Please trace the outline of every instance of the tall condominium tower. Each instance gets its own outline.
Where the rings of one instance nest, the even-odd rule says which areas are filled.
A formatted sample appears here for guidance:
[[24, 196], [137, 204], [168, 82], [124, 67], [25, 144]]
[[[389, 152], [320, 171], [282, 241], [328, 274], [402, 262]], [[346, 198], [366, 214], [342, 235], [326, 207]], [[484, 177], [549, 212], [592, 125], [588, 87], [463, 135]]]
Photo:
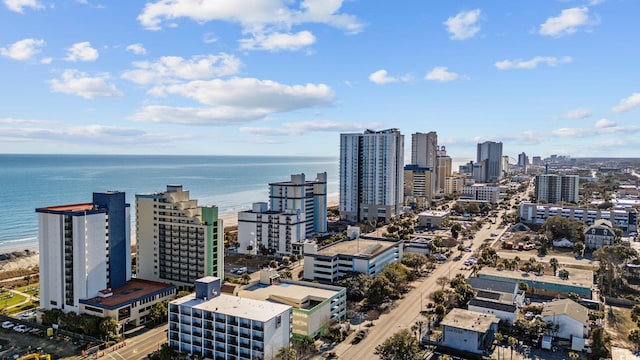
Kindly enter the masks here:
[[499, 181], [502, 177], [503, 168], [502, 147], [503, 143], [499, 142], [486, 141], [486, 142], [477, 144], [477, 163], [483, 164], [483, 172], [481, 181], [486, 182]]
[[400, 134], [399, 130], [394, 128], [380, 131], [367, 130], [362, 134], [357, 133], [341, 134], [340, 139], [340, 204], [339, 208], [341, 218], [351, 221], [388, 221], [401, 212], [403, 197], [404, 136]]
[[309, 181], [305, 180], [305, 174], [299, 174], [291, 175], [291, 181], [269, 183], [269, 196], [270, 210], [277, 212], [284, 212], [288, 210], [298, 210], [303, 213], [306, 220], [306, 234], [319, 233], [325, 233], [327, 230], [327, 173], [317, 173], [315, 181]]
[[440, 146], [437, 152], [437, 158], [436, 177], [437, 175], [436, 184], [436, 190], [439, 192], [444, 191], [445, 187], [445, 182], [447, 178], [451, 177], [452, 171], [452, 159], [449, 155], [448, 157], [445, 146]]
[[214, 206], [202, 207], [197, 205], [197, 200], [189, 199], [189, 191], [184, 191], [181, 185], [168, 185], [165, 192], [146, 194], [136, 194], [137, 246], [137, 277], [148, 280], [169, 282], [181, 288], [191, 288], [196, 280], [205, 276], [222, 276], [224, 268], [223, 257], [224, 250], [223, 239], [223, 222], [218, 217], [218, 208]]
[[535, 191], [537, 202], [558, 203], [563, 201], [570, 202], [578, 202], [579, 198], [579, 176], [577, 175], [540, 174], [536, 176], [535, 187]]
[[40, 303], [42, 308], [47, 309], [57, 308], [67, 312], [80, 313], [80, 300], [98, 296], [105, 290], [124, 286], [131, 278], [131, 256], [130, 245], [129, 204], [125, 203], [125, 193], [120, 192], [93, 193], [93, 201], [89, 203], [55, 206], [35, 209], [38, 214], [39, 228], [38, 236], [40, 256]]
[[[416, 174], [417, 178], [423, 176], [428, 177], [424, 182], [428, 186], [424, 191], [429, 199], [431, 199], [434, 193], [438, 190], [437, 179], [437, 169], [438, 165], [437, 158], [438, 147], [437, 142], [437, 133], [433, 131], [426, 133], [414, 133], [411, 137], [411, 164], [417, 169], [421, 169], [420, 174]], [[407, 175], [406, 170], [404, 175]]]

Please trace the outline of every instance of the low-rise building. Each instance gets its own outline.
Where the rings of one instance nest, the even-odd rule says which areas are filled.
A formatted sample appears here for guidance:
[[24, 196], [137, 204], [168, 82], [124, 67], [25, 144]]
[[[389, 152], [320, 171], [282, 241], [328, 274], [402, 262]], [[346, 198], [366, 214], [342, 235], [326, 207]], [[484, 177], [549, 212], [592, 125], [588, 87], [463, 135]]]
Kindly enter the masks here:
[[478, 272], [477, 276], [481, 278], [491, 279], [511, 282], [515, 284], [524, 283], [531, 289], [532, 293], [541, 295], [566, 297], [569, 293], [574, 293], [582, 297], [591, 298], [593, 285], [593, 271], [573, 268], [569, 269], [569, 277], [564, 279], [557, 276], [547, 275], [539, 275], [531, 273], [525, 273], [518, 271], [501, 271], [491, 268], [483, 268]]
[[442, 332], [442, 346], [465, 352], [477, 354], [489, 354], [493, 342], [495, 333], [498, 331], [498, 324], [500, 319], [494, 315], [456, 308], [453, 308], [444, 318], [441, 322]]
[[401, 240], [356, 235], [355, 237], [336, 242], [320, 248], [314, 243], [307, 243], [304, 247], [304, 280], [330, 283], [352, 272], [364, 273], [374, 278], [389, 264], [402, 261], [403, 244]]
[[121, 326], [126, 324], [136, 326], [146, 323], [149, 319], [149, 315], [151, 310], [156, 303], [168, 300], [174, 297], [177, 289], [175, 285], [139, 279], [131, 279], [125, 286], [111, 290], [113, 291], [105, 290], [101, 291], [100, 295], [89, 299], [80, 299], [80, 313], [92, 315], [102, 318], [112, 318]]
[[495, 185], [487, 184], [474, 184], [469, 186], [464, 186], [462, 189], [462, 197], [472, 200], [484, 201], [488, 202], [492, 204], [497, 204], [500, 200], [500, 187]]
[[613, 245], [615, 238], [615, 234], [613, 231], [611, 222], [608, 220], [600, 219], [595, 221], [594, 225], [590, 226], [584, 231], [585, 241], [585, 247], [592, 249], [598, 249], [604, 246]]
[[459, 194], [462, 192], [462, 189], [464, 185], [464, 179], [461, 177], [449, 177], [445, 179], [444, 184], [444, 194], [448, 195]]
[[340, 322], [346, 319], [346, 288], [311, 282], [282, 279], [276, 270], [265, 269], [260, 271], [260, 279], [240, 288], [237, 292], [238, 297], [274, 302], [292, 306], [292, 331], [295, 336], [314, 337], [320, 333], [333, 322]]
[[537, 204], [529, 202], [521, 202], [519, 208], [519, 218], [521, 222], [528, 224], [542, 224], [548, 218], [552, 216], [561, 216], [569, 219], [581, 221], [587, 225], [594, 225], [596, 220], [601, 219], [609, 220], [613, 226], [621, 229], [626, 233], [637, 232], [637, 221], [638, 215], [637, 210], [631, 207], [620, 209], [609, 210], [577, 207], [565, 207], [550, 205]]
[[170, 302], [169, 311], [168, 343], [174, 350], [210, 359], [236, 359], [241, 360], [272, 359], [281, 348], [290, 346], [291, 335], [291, 306], [266, 301], [243, 298], [221, 293], [221, 283], [218, 277], [204, 277], [195, 282], [195, 293]]
[[427, 227], [430, 228], [437, 227], [441, 226], [444, 221], [449, 217], [450, 213], [449, 211], [428, 210], [420, 213], [418, 215], [419, 226]]
[[495, 315], [501, 320], [512, 326], [519, 313], [518, 307], [511, 303], [513, 302], [497, 293], [489, 294], [491, 293], [483, 293], [470, 300], [468, 304], [468, 310], [486, 314]]
[[545, 303], [542, 312], [543, 321], [553, 323], [552, 332], [556, 338], [571, 340], [576, 343], [584, 344], [583, 339], [587, 339], [589, 335], [589, 318], [588, 309], [572, 300], [568, 299], [563, 299]]

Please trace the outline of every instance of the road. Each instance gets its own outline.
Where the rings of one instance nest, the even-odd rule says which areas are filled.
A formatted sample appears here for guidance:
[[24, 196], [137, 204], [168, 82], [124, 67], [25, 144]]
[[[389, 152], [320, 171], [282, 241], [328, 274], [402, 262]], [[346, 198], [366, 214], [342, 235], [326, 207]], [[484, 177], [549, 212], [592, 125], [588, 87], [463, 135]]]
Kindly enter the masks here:
[[[333, 350], [342, 358], [351, 359], [374, 359], [378, 357], [374, 355], [375, 347], [383, 342], [391, 335], [402, 329], [410, 328], [417, 321], [427, 319], [420, 315], [421, 306], [425, 305], [431, 301], [429, 296], [434, 290], [439, 288], [435, 281], [440, 277], [454, 278], [456, 274], [461, 273], [468, 277], [470, 271], [463, 264], [473, 254], [466, 251], [458, 261], [449, 260], [440, 265], [427, 277], [413, 283], [414, 288], [402, 299], [396, 302], [397, 306], [388, 313], [381, 315], [379, 319], [374, 321], [375, 326], [369, 328], [369, 334], [359, 344], [353, 345], [346, 341], [337, 345]], [[484, 239], [490, 238], [492, 231], [501, 235], [507, 228], [499, 230], [496, 224], [488, 224], [477, 232], [472, 242], [473, 249], [478, 249]]]
[[[149, 354], [159, 349], [162, 344], [167, 342], [167, 336], [166, 332], [168, 325], [166, 324], [155, 328], [147, 330], [140, 334], [125, 340], [126, 345], [118, 344], [105, 350], [99, 352], [98, 359], [121, 360], [135, 360], [146, 359]], [[69, 360], [95, 358], [87, 356], [64, 357]]]

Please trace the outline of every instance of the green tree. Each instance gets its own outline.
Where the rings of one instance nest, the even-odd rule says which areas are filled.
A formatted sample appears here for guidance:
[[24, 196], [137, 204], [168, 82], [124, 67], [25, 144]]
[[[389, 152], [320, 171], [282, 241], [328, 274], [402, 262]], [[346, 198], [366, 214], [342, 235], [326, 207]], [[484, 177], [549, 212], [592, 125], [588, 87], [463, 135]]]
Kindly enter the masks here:
[[637, 329], [634, 329], [629, 332], [628, 339], [633, 342], [637, 349], [638, 348], [640, 347], [640, 329], [636, 328]]
[[438, 319], [442, 319], [446, 313], [446, 308], [443, 304], [439, 304], [435, 307], [434, 311], [438, 318]]
[[635, 304], [637, 305], [634, 305], [631, 311], [631, 315], [632, 321], [637, 322], [640, 320], [640, 304]]
[[419, 272], [422, 267], [427, 263], [427, 258], [425, 255], [418, 253], [406, 253], [404, 254], [403, 255], [402, 264], [414, 269], [415, 272]]
[[379, 356], [381, 360], [413, 360], [422, 358], [423, 354], [418, 341], [409, 330], [403, 329], [388, 338], [380, 345], [376, 346], [374, 354]]
[[149, 313], [149, 317], [152, 323], [155, 324], [159, 324], [167, 321], [167, 319], [168, 311], [166, 303], [161, 301], [154, 304]]
[[99, 327], [101, 337], [114, 338], [117, 334], [117, 329], [118, 325], [116, 320], [110, 317], [107, 317], [100, 322]]
[[585, 244], [581, 241], [579, 241], [574, 244], [573, 251], [576, 256], [581, 257], [583, 256], [584, 248], [585, 250]]
[[435, 290], [431, 295], [431, 297], [435, 304], [443, 304], [445, 300], [445, 294], [443, 290]]
[[549, 263], [553, 270], [553, 274], [555, 275], [559, 266], [559, 264], [558, 260], [554, 257], [549, 260]]
[[513, 350], [515, 346], [516, 342], [517, 344], [517, 339], [513, 337], [509, 337], [508, 342], [508, 344], [511, 350], [511, 352], [510, 356], [511, 360], [513, 359]]
[[25, 276], [24, 276], [23, 280], [27, 282], [27, 286], [30, 285], [31, 279], [32, 281], [32, 275], [27, 275]]
[[[243, 284], [248, 284], [251, 280], [251, 276], [247, 273], [246, 272], [242, 274], [240, 278]], [[290, 276], [290, 271], [289, 274]]]
[[277, 268], [278, 266], [278, 262], [275, 260], [271, 260], [269, 263], [269, 267], [273, 269]]
[[167, 344], [169, 343], [164, 343], [159, 350], [155, 352], [150, 356], [150, 360], [171, 360], [180, 359], [179, 355], [172, 347]]
[[275, 358], [279, 360], [297, 360], [298, 358], [297, 353], [294, 347], [292, 346], [287, 346], [289, 347], [284, 347], [280, 348]]
[[474, 214], [480, 213], [481, 211], [480, 206], [475, 202], [468, 202], [465, 206], [464, 208], [466, 212]]
[[609, 344], [609, 339], [603, 328], [594, 328], [591, 332], [590, 338], [591, 342], [591, 346], [592, 352], [589, 357], [595, 359], [608, 358], [609, 354], [608, 346]]
[[371, 283], [367, 292], [367, 302], [370, 307], [374, 308], [389, 300], [393, 295], [395, 291], [392, 283], [383, 275], [378, 275]]

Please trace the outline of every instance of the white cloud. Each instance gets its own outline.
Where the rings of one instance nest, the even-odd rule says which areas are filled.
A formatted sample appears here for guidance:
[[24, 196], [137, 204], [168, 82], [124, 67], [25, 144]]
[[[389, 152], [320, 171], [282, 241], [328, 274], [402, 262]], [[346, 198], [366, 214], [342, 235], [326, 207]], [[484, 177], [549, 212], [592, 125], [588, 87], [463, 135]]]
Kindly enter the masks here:
[[261, 33], [255, 33], [252, 38], [248, 38], [239, 40], [241, 49], [246, 50], [265, 50], [270, 51], [289, 50], [294, 51], [314, 44], [316, 40], [315, 36], [310, 31], [301, 31], [295, 34], [287, 33], [280, 33], [276, 32], [267, 34]]
[[396, 82], [408, 82], [412, 80], [411, 76], [407, 74], [402, 76], [396, 77], [389, 76], [387, 70], [381, 69], [374, 72], [369, 75], [369, 80], [374, 83], [382, 85], [384, 84]]
[[61, 93], [80, 96], [87, 99], [91, 99], [99, 97], [119, 97], [124, 94], [116, 88], [116, 86], [108, 82], [109, 74], [102, 74], [92, 77], [85, 73], [72, 69], [68, 69], [63, 72], [60, 79], [54, 79], [50, 80], [50, 87], [51, 91]]
[[159, 86], [152, 88], [148, 93], [158, 96], [164, 96], [168, 94], [175, 94], [194, 99], [204, 104], [211, 105], [227, 106], [248, 109], [259, 109], [269, 112], [282, 112], [317, 106], [325, 106], [331, 104], [334, 99], [334, 93], [329, 86], [322, 84], [288, 85], [269, 80], [261, 80], [253, 78], [233, 78], [228, 80], [215, 79], [206, 81], [198, 80], [182, 84]]
[[25, 119], [7, 118], [3, 118], [1, 119], [0, 120], [0, 124], [19, 125], [45, 125], [47, 124], [52, 125], [57, 123], [58, 122], [47, 120], [43, 120]]
[[633, 93], [632, 95], [627, 98], [621, 100], [618, 105], [613, 108], [612, 111], [616, 113], [626, 112], [627, 111], [640, 107], [640, 93]]
[[4, 0], [5, 5], [9, 10], [20, 13], [24, 13], [24, 8], [41, 9], [45, 7], [37, 0]]
[[157, 0], [153, 2], [148, 2], [138, 17], [138, 21], [146, 28], [152, 30], [158, 30], [162, 28], [163, 23], [169, 23], [176, 19], [185, 17], [200, 23], [211, 21], [226, 21], [241, 24], [245, 31], [254, 31], [258, 29], [273, 28], [288, 29], [292, 26], [304, 23], [318, 23], [325, 24], [354, 33], [361, 31], [363, 26], [355, 16], [339, 13], [343, 0], [303, 0], [297, 9], [289, 6], [298, 3], [287, 0], [228, 0], [206, 1], [182, 0]]
[[131, 120], [144, 122], [165, 123], [188, 125], [200, 125], [223, 126], [244, 123], [261, 119], [267, 116], [269, 112], [259, 109], [248, 109], [248, 110], [222, 106], [220, 107], [203, 108], [191, 107], [175, 107], [156, 105], [151, 105], [144, 107], [130, 117]]
[[459, 78], [459, 74], [452, 72], [448, 71], [447, 67], [440, 66], [438, 67], [434, 67], [430, 72], [426, 74], [425, 78], [426, 80], [443, 82], [447, 82], [455, 80]]
[[617, 124], [614, 122], [610, 120], [606, 119], [600, 119], [594, 124], [594, 128], [600, 129], [607, 128], [615, 127]]
[[569, 111], [564, 114], [560, 116], [554, 116], [554, 119], [558, 119], [562, 118], [567, 119], [575, 119], [577, 120], [586, 118], [592, 115], [592, 112], [588, 109], [582, 108], [578, 108]]
[[43, 64], [51, 64], [53, 60], [53, 58], [49, 57], [45, 57], [41, 59], [40, 58], [40, 63]]
[[540, 64], [545, 64], [552, 67], [556, 66], [562, 63], [569, 63], [573, 60], [571, 57], [567, 56], [560, 58], [549, 56], [537, 56], [533, 58], [528, 60], [523, 60], [519, 59], [515, 60], [505, 60], [499, 61], [494, 64], [497, 68], [501, 70], [514, 69], [535, 69]]
[[175, 140], [183, 140], [196, 137], [192, 135], [158, 134], [148, 133], [142, 130], [128, 127], [110, 126], [98, 124], [93, 124], [77, 126], [72, 126], [61, 124], [57, 122], [49, 121], [48, 126], [13, 128], [0, 128], [0, 138], [7, 141], [23, 141], [52, 142], [66, 144], [71, 144], [86, 143], [94, 145], [103, 145], [124, 144], [131, 145], [166, 144]]
[[365, 129], [377, 128], [381, 125], [378, 123], [344, 123], [333, 121], [310, 121], [306, 122], [288, 122], [280, 124], [277, 128], [261, 127], [241, 127], [240, 130], [244, 132], [262, 136], [294, 136], [303, 135], [308, 132], [343, 132], [362, 131]]
[[476, 10], [462, 11], [456, 15], [447, 19], [444, 23], [447, 29], [450, 34], [450, 38], [456, 40], [462, 40], [470, 38], [476, 35], [480, 30], [480, 26], [477, 24], [481, 15], [481, 9], [474, 9]]
[[126, 50], [133, 53], [137, 55], [144, 55], [148, 52], [147, 51], [142, 44], [138, 43], [134, 44], [131, 44], [126, 47]]
[[91, 47], [90, 42], [82, 42], [76, 43], [67, 49], [67, 55], [65, 58], [66, 61], [75, 62], [82, 61], [87, 62], [91, 62], [97, 60], [99, 56], [97, 49]]
[[176, 56], [166, 56], [162, 57], [155, 62], [142, 61], [132, 63], [136, 69], [127, 71], [122, 74], [122, 78], [140, 84], [144, 84], [168, 82], [174, 82], [177, 80], [191, 80], [209, 78], [216, 76], [226, 76], [236, 74], [239, 70], [241, 63], [239, 59], [232, 55], [222, 53], [218, 55], [198, 55], [188, 59]]
[[586, 7], [576, 7], [562, 10], [559, 16], [548, 18], [544, 23], [540, 25], [539, 34], [546, 36], [558, 37], [575, 33], [579, 27], [589, 25], [595, 22], [588, 15], [589, 9]]
[[0, 55], [16, 60], [28, 60], [41, 51], [41, 49], [45, 44], [45, 40], [37, 39], [27, 38], [9, 45], [9, 46], [0, 48]]

